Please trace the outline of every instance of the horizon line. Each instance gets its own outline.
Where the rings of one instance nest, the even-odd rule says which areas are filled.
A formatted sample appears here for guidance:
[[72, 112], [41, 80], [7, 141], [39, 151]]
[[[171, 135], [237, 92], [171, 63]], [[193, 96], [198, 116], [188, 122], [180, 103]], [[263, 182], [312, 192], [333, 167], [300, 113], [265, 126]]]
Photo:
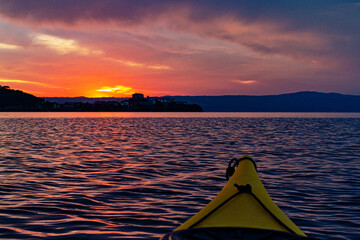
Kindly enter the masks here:
[[[235, 96], [252, 96], [256, 97], [257, 95], [258, 97], [265, 96], [275, 96], [291, 94], [304, 93], [311, 93], [330, 94], [346, 95], [355, 96], [360, 96], [360, 94], [348, 94], [336, 92], [330, 92], [310, 91], [298, 91], [296, 92], [290, 92], [275, 94], [269, 94], [255, 95], [235, 94], [214, 95], [173, 95], [153, 96], [148, 96], [151, 97], [216, 97]], [[62, 96], [48, 97], [42, 96], [38, 98], [87, 98], [91, 99], [106, 98], [130, 98], [133, 96], [123, 97], [114, 97], [116, 96], [110, 97], [94, 97], [78, 96], [72, 97], [66, 96]]]

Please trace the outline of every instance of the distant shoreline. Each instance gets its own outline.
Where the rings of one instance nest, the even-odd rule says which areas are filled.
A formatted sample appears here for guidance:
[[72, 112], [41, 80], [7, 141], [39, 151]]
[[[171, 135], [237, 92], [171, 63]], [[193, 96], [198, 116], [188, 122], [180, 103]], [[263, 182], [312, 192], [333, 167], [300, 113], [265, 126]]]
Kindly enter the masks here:
[[210, 96], [176, 96], [154, 97], [145, 97], [140, 93], [133, 94], [131, 98], [88, 98], [84, 97], [68, 98], [39, 98], [27, 93], [18, 90], [14, 90], [7, 86], [0, 86], [0, 112], [204, 112], [254, 112], [252, 113], [264, 112], [321, 113], [333, 112], [346, 113], [355, 113], [360, 112], [360, 96], [354, 95], [347, 95], [335, 93], [303, 92], [275, 95], [256, 96], [240, 95]]
[[[301, 92], [285, 94], [275, 95], [253, 96], [249, 95], [235, 95], [213, 96], [169, 96], [169, 98], [182, 102], [186, 102], [190, 104], [196, 104], [202, 107], [204, 112], [286, 112], [307, 112], [312, 113], [321, 112], [325, 113], [328, 112], [348, 112], [352, 113], [360, 112], [360, 96], [356, 95], [347, 95], [335, 93], [330, 93], [312, 92]], [[43, 98], [48, 101], [61, 102], [67, 101], [82, 102], [100, 101], [101, 99], [95, 98], [77, 97], [75, 98]], [[118, 98], [111, 98], [112, 101], [116, 101]], [[123, 100], [125, 98], [119, 98], [119, 100]]]
[[189, 104], [185, 101], [181, 101], [166, 97], [144, 97], [144, 95], [140, 93], [133, 94], [131, 98], [123, 99], [120, 101], [96, 101], [92, 103], [86, 102], [80, 102], [82, 101], [60, 103], [49, 101], [21, 91], [12, 89], [8, 86], [0, 86], [0, 112], [203, 112], [202, 107], [196, 104]]

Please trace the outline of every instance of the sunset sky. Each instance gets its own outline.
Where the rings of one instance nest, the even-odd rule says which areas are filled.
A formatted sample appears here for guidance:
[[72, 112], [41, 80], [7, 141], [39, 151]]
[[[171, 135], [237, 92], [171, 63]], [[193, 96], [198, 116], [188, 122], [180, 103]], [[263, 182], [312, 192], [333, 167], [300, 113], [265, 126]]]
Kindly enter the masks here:
[[360, 1], [306, 0], [261, 1], [257, 0], [242, 1], [212, 0], [128, 0], [0, 0], [0, 85], [22, 90], [41, 97], [85, 96], [89, 97], [124, 96], [139, 92], [152, 96], [175, 95], [257, 95], [309, 91], [334, 92], [360, 95]]

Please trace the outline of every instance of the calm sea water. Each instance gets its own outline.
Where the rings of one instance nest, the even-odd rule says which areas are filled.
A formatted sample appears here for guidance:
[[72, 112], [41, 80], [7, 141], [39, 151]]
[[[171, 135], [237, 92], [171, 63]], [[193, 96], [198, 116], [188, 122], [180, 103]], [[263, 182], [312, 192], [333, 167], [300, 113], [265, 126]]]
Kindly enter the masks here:
[[360, 239], [360, 163], [360, 114], [242, 113], [172, 113], [0, 113], [0, 238], [11, 239], [156, 239], [176, 227], [203, 207], [219, 192], [226, 182], [225, 171], [228, 162], [231, 158], [249, 154], [257, 161], [259, 175], [272, 198], [295, 223], [308, 235], [322, 239]]

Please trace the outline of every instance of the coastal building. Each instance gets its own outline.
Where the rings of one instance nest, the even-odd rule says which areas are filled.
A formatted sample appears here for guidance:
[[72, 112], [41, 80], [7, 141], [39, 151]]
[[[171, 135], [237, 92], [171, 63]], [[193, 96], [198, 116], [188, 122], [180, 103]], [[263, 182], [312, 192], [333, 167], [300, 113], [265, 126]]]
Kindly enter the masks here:
[[132, 99], [135, 100], [144, 100], [144, 95], [140, 93], [135, 93], [132, 95]]

